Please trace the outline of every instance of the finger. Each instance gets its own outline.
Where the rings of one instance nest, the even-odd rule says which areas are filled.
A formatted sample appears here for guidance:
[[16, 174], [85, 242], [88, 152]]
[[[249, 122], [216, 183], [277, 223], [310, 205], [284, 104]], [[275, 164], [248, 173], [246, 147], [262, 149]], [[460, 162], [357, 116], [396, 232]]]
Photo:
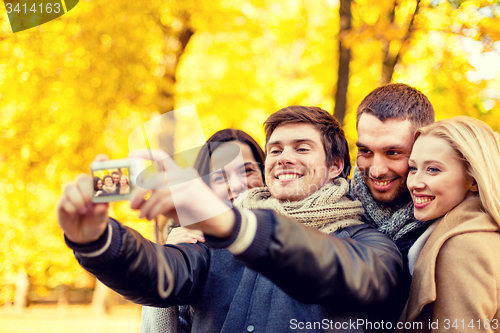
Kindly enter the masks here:
[[84, 214], [88, 213], [87, 203], [85, 200], [76, 183], [70, 183], [65, 186], [64, 195], [67, 203], [63, 206], [71, 210], [70, 206], [73, 206], [75, 211], [80, 214]]
[[196, 241], [203, 242], [205, 241], [204, 237], [196, 234], [186, 234], [188, 235], [184, 236], [188, 238]]
[[166, 194], [164, 190], [156, 190], [158, 191], [154, 191], [150, 198], [146, 200], [140, 209], [140, 213], [139, 217], [142, 218], [152, 219], [153, 218], [158, 214], [156, 211], [161, 212], [162, 203], [162, 199], [165, 198]]
[[61, 210], [72, 216], [77, 215], [77, 210], [76, 208], [67, 197], [65, 193], [64, 192], [58, 204], [58, 208], [59, 212]]
[[148, 219], [152, 219], [160, 214], [163, 214], [169, 216], [175, 209], [174, 203], [171, 197], [172, 196], [169, 196], [161, 195], [152, 205], [147, 215]]
[[181, 227], [176, 229], [182, 229], [180, 230], [179, 230], [179, 234], [185, 233], [191, 237], [194, 238], [201, 240], [204, 239], [204, 235], [202, 231], [198, 229], [191, 229], [183, 227]]
[[87, 204], [91, 203], [91, 201], [93, 190], [93, 183], [92, 178], [88, 175], [87, 175], [82, 174], [77, 177], [76, 181], [76, 185], [79, 190], [81, 193], [87, 207], [90, 206]]
[[131, 203], [131, 208], [134, 209], [140, 209], [141, 207], [146, 201], [145, 197], [148, 192], [150, 192], [150, 189], [139, 187], [137, 186], [131, 193], [129, 199]]
[[152, 190], [163, 189], [167, 188], [164, 173], [157, 173], [152, 176], [149, 180], [144, 183], [137, 184], [136, 188], [132, 192], [129, 198], [131, 205], [131, 209], [140, 209], [146, 201], [145, 197], [147, 193]]
[[100, 162], [104, 161], [109, 160], [109, 157], [107, 155], [103, 154], [101, 154], [97, 155], [94, 159], [93, 162]]
[[185, 227], [182, 227], [178, 228], [174, 228], [170, 233], [169, 237], [171, 236], [170, 235], [175, 239], [181, 238], [185, 239], [187, 238], [191, 239], [195, 239], [198, 241], [204, 242], [205, 240], [203, 234], [204, 233], [200, 230], [184, 228]]
[[109, 204], [107, 203], [96, 203], [98, 204], [93, 204], [91, 208], [92, 209], [95, 216], [99, 218], [100, 218], [104, 215], [107, 215], [108, 213]]
[[175, 245], [183, 243], [196, 243], [197, 241], [197, 240], [192, 238], [186, 237], [174, 237], [170, 239], [167, 239], [166, 244], [170, 244]]

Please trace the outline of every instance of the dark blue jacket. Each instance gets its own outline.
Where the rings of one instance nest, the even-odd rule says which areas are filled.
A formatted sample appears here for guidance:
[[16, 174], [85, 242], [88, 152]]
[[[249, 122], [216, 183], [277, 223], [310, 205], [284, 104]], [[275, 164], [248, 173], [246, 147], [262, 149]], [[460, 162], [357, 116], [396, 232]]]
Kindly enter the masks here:
[[257, 219], [257, 232], [249, 248], [235, 258], [228, 250], [213, 247], [226, 247], [234, 241], [240, 231], [240, 221], [238, 217], [234, 235], [228, 239], [207, 238], [210, 248], [202, 244], [164, 245], [166, 257], [174, 275], [175, 286], [172, 295], [164, 300], [157, 293], [157, 259], [154, 245], [132, 230], [111, 219], [106, 233], [94, 243], [82, 246], [66, 241], [73, 248], [80, 263], [105, 284], [132, 301], [145, 305], [164, 307], [182, 304], [191, 304], [195, 307], [192, 332], [325, 332], [362, 332], [379, 327], [388, 328], [387, 321], [399, 316], [401, 308], [397, 306], [397, 286], [401, 273], [401, 256], [393, 242], [368, 224], [349, 227], [332, 236], [304, 226], [289, 218], [277, 214], [271, 211], [260, 210], [254, 212]]

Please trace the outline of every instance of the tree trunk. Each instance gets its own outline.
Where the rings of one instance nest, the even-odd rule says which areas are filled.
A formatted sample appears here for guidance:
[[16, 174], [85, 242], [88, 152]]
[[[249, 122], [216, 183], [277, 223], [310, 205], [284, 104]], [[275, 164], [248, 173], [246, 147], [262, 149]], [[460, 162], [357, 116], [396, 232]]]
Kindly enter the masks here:
[[[384, 59], [381, 78], [381, 84], [386, 84], [391, 82], [395, 67], [398, 62], [401, 55], [402, 50], [405, 45], [410, 38], [414, 30], [414, 24], [415, 18], [418, 13], [419, 9], [420, 0], [416, 0], [416, 6], [409, 23], [405, 34], [401, 42], [399, 50], [394, 54], [391, 53], [390, 48], [390, 42], [388, 42], [384, 50]], [[397, 4], [395, 1], [390, 18], [392, 23], [394, 23], [395, 12]]]
[[30, 286], [30, 282], [29, 277], [25, 270], [21, 269], [17, 275], [15, 284], [14, 305], [16, 311], [21, 311], [28, 306], [29, 302], [28, 301], [28, 294]]
[[[174, 150], [174, 142], [176, 123], [175, 115], [172, 111], [175, 106], [175, 94], [176, 74], [180, 59], [184, 53], [189, 42], [194, 33], [190, 26], [189, 17], [185, 14], [178, 18], [183, 22], [183, 29], [179, 32], [175, 34], [180, 46], [174, 50], [165, 49], [165, 54], [171, 53], [175, 55], [175, 61], [170, 67], [166, 69], [163, 79], [167, 81], [167, 85], [169, 89], [160, 92], [160, 111], [162, 114], [162, 130], [159, 136], [159, 147], [172, 156], [176, 153]], [[164, 230], [168, 220], [162, 216], [158, 216], [158, 224], [160, 236], [160, 242], [165, 243]], [[163, 31], [165, 36], [165, 45], [168, 45], [168, 39], [172, 37], [172, 30], [168, 27], [164, 27]]]
[[349, 67], [351, 55], [350, 54], [350, 49], [346, 47], [343, 40], [346, 34], [351, 28], [351, 0], [340, 0], [339, 12], [340, 18], [339, 43], [339, 53], [338, 74], [337, 89], [335, 95], [335, 104], [334, 115], [341, 124], [343, 124], [346, 110], [348, 85], [349, 81]]
[[105, 315], [109, 313], [110, 299], [112, 294], [110, 289], [101, 282], [96, 279], [95, 287], [94, 289], [92, 303], [92, 308], [95, 313], [99, 315]]

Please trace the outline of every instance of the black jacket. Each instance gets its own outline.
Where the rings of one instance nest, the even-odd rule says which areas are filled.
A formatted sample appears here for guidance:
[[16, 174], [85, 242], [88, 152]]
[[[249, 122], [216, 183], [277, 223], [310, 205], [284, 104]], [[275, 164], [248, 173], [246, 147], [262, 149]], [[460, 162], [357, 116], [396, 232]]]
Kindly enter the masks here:
[[105, 284], [132, 301], [145, 305], [165, 307], [177, 304], [193, 304], [195, 308], [193, 326], [193, 332], [277, 332], [300, 331], [315, 332], [332, 331], [361, 332], [380, 327], [389, 329], [387, 321], [399, 316], [401, 309], [397, 300], [397, 288], [401, 273], [401, 256], [397, 248], [389, 238], [369, 225], [352, 226], [337, 232], [332, 236], [304, 226], [291, 219], [266, 210], [253, 211], [257, 219], [257, 229], [251, 245], [242, 253], [235, 257], [227, 250], [215, 248], [226, 247], [235, 242], [240, 231], [241, 221], [239, 213], [234, 234], [228, 239], [217, 239], [206, 236], [210, 248], [202, 244], [164, 245], [167, 260], [174, 274], [175, 287], [172, 295], [166, 300], [157, 295], [157, 259], [154, 245], [136, 232], [110, 219], [108, 230], [98, 241], [85, 246], [80, 246], [67, 241], [81, 264]]

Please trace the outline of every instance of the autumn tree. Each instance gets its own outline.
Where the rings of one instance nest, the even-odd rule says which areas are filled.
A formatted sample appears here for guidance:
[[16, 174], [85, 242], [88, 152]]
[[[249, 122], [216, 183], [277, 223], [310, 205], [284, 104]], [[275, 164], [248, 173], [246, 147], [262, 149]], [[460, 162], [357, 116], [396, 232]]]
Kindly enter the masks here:
[[[427, 93], [435, 108], [438, 119], [463, 114], [481, 118], [498, 132], [500, 121], [500, 70], [492, 66], [486, 73], [474, 59], [491, 56], [500, 38], [498, 2], [468, 0], [459, 2], [403, 0], [384, 2], [369, 0], [350, 1], [351, 25], [340, 30], [339, 1], [230, 0], [210, 2], [170, 0], [154, 0], [149, 2], [82, 1], [66, 15], [27, 32], [1, 36], [0, 45], [0, 143], [3, 148], [0, 153], [0, 202], [5, 203], [0, 213], [0, 300], [11, 299], [17, 273], [25, 269], [40, 296], [62, 283], [77, 287], [92, 286], [94, 280], [80, 268], [65, 244], [56, 220], [54, 209], [64, 183], [73, 180], [78, 173], [88, 172], [88, 165], [97, 153], [106, 153], [112, 158], [122, 158], [128, 154], [128, 136], [139, 125], [171, 110], [194, 104], [198, 111], [205, 138], [222, 128], [232, 127], [245, 130], [263, 144], [264, 138], [262, 123], [273, 112], [291, 104], [314, 105], [331, 111], [345, 103], [343, 121], [346, 135], [355, 157], [355, 108], [366, 94], [382, 83], [384, 68], [394, 68], [385, 74], [386, 81], [407, 83]], [[171, 119], [170, 136], [162, 139], [165, 149], [185, 150], [184, 141], [194, 135], [191, 119]], [[149, 236], [151, 225], [137, 219], [125, 202], [111, 205], [111, 215]], [[348, 74], [341, 73], [340, 54], [346, 50], [350, 52]], [[346, 85], [344, 102], [333, 93]]]
[[[89, 286], [91, 282], [90, 276], [82, 271], [64, 244], [61, 232], [56, 223], [54, 209], [63, 184], [73, 179], [77, 173], [87, 172], [89, 164], [97, 153], [105, 152], [112, 158], [122, 158], [128, 154], [128, 136], [133, 129], [151, 117], [173, 110], [176, 69], [193, 32], [189, 21], [188, 8], [176, 1], [154, 1], [147, 4], [105, 2], [82, 2], [67, 15], [37, 28], [9, 36], [3, 43], [2, 54], [7, 63], [2, 69], [1, 129], [3, 150], [0, 154], [0, 171], [5, 177], [0, 180], [2, 188], [1, 201], [9, 203], [1, 213], [0, 227], [2, 231], [0, 259], [4, 264], [0, 268], [0, 286], [13, 285], [18, 271], [25, 269], [40, 296], [60, 284], [71, 284], [76, 287]], [[125, 222], [136, 215], [122, 205], [116, 203], [113, 208], [120, 207], [113, 216], [121, 216]], [[12, 289], [2, 287], [2, 299], [12, 299]], [[147, 230], [148, 224], [135, 222], [139, 230]], [[173, 138], [164, 138], [166, 143], [173, 146]]]

